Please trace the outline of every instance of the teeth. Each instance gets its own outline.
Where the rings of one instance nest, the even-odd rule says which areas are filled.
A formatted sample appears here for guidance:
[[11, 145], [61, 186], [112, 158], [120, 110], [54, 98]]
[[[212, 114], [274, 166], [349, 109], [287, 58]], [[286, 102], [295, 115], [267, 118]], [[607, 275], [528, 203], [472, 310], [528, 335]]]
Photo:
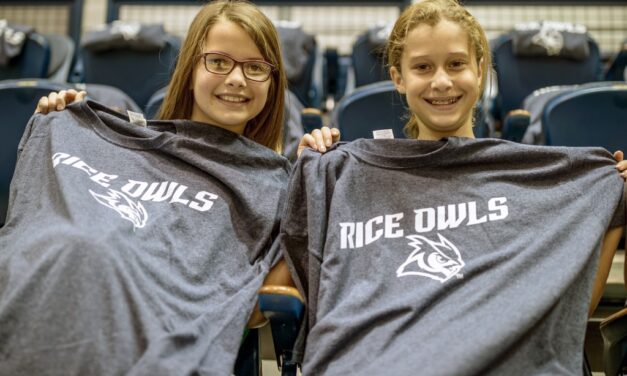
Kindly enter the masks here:
[[219, 96], [220, 98], [221, 99], [230, 102], [237, 102], [235, 103], [243, 102], [246, 100], [245, 98], [233, 96], [225, 95]]
[[431, 103], [437, 105], [444, 105], [451, 104], [457, 101], [457, 98], [450, 98], [452, 99], [436, 100], [431, 100]]

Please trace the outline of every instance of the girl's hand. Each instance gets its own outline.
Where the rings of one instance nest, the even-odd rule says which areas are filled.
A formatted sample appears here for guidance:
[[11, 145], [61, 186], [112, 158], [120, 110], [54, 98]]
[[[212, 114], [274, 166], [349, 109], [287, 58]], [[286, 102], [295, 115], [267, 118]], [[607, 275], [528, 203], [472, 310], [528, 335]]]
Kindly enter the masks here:
[[35, 113], [47, 114], [54, 111], [60, 111], [65, 109], [66, 105], [71, 103], [83, 101], [87, 93], [84, 91], [77, 92], [75, 89], [71, 89], [69, 90], [63, 90], [59, 92], [52, 92], [47, 96], [41, 97], [38, 103], [36, 108]]
[[614, 156], [615, 160], [619, 163], [616, 164], [616, 168], [621, 176], [622, 177], [627, 180], [627, 161], [623, 160], [624, 155], [622, 151], [618, 151], [614, 152]]
[[330, 128], [325, 126], [320, 129], [315, 129], [310, 133], [303, 136], [299, 144], [297, 151], [297, 154], [299, 157], [303, 150], [308, 147], [321, 153], [325, 153], [329, 147], [340, 139], [340, 131], [336, 128]]

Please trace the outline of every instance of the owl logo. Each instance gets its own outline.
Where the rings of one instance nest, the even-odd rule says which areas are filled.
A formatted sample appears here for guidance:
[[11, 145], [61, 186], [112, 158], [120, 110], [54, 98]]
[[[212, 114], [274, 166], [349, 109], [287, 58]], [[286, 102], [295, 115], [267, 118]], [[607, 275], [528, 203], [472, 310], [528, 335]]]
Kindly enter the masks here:
[[121, 192], [109, 188], [107, 194], [99, 194], [89, 190], [91, 194], [99, 203], [116, 211], [123, 218], [133, 223], [133, 230], [144, 227], [148, 219], [148, 215], [141, 202], [134, 202]]
[[444, 283], [452, 277], [456, 275], [461, 278], [460, 270], [465, 266], [464, 262], [457, 247], [443, 236], [438, 233], [439, 242], [430, 240], [423, 236], [419, 235], [411, 235], [406, 238], [410, 240], [408, 245], [412, 246], [413, 250], [403, 264], [396, 271], [397, 277], [412, 276], [424, 276], [438, 281]]

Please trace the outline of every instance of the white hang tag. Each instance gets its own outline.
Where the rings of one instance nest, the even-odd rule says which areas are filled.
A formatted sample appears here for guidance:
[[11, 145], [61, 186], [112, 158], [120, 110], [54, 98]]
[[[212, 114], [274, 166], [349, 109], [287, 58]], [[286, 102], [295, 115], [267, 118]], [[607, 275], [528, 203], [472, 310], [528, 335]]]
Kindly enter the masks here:
[[374, 130], [373, 133], [373, 138], [376, 139], [394, 139], [393, 129], [383, 129], [381, 130]]
[[147, 126], [147, 122], [142, 113], [135, 112], [128, 110], [127, 111], [127, 115], [128, 113], [129, 120], [132, 124], [139, 125], [145, 127]]

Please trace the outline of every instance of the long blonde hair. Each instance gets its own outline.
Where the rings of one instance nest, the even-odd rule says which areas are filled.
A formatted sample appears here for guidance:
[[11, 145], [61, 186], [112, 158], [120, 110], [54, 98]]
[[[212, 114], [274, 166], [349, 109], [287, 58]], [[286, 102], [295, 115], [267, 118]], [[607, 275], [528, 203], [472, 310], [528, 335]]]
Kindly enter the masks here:
[[220, 20], [227, 20], [235, 23], [244, 29], [260, 50], [265, 60], [277, 67], [270, 78], [271, 82], [265, 106], [257, 116], [249, 121], [244, 131], [244, 136], [256, 142], [279, 152], [281, 148], [283, 139], [283, 121], [287, 81], [284, 72], [277, 31], [271, 21], [254, 5], [246, 1], [238, 0], [217, 0], [206, 5], [201, 9], [192, 22], [180, 52], [176, 66], [165, 97], [156, 118], [164, 120], [181, 119], [190, 119], [194, 102], [193, 91], [189, 88], [193, 87], [193, 73], [197, 64], [210, 29]]
[[[395, 67], [402, 75], [401, 66], [401, 59], [405, 48], [407, 35], [420, 24], [426, 24], [433, 27], [443, 19], [457, 23], [468, 36], [470, 48], [474, 53], [478, 66], [483, 73], [480, 88], [480, 94], [484, 91], [487, 84], [487, 78], [492, 70], [492, 61], [488, 41], [483, 29], [477, 20], [462, 6], [455, 0], [424, 0], [410, 6], [400, 15], [393, 28], [389, 37], [386, 52], [388, 68]], [[410, 114], [409, 120], [403, 129], [408, 137], [418, 138], [418, 122], [414, 115]]]

